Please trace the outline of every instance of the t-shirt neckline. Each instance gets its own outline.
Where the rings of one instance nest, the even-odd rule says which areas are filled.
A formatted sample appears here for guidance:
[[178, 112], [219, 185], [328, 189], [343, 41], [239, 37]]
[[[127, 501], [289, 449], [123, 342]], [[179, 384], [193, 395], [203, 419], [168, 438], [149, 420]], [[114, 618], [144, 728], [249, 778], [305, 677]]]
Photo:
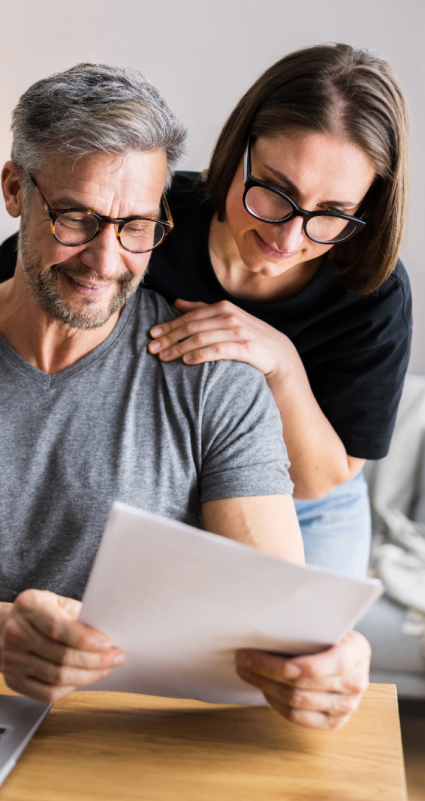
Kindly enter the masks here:
[[123, 332], [128, 322], [135, 307], [136, 299], [141, 289], [140, 286], [126, 303], [115, 326], [111, 332], [101, 343], [72, 365], [59, 372], [52, 375], [46, 373], [31, 364], [14, 350], [0, 334], [0, 350], [8, 360], [14, 364], [20, 371], [25, 373], [29, 377], [38, 382], [50, 387], [61, 381], [72, 377], [76, 374], [85, 369], [96, 360], [105, 354], [109, 349], [113, 347]]
[[225, 296], [228, 300], [236, 305], [258, 310], [279, 311], [295, 308], [299, 305], [304, 308], [305, 302], [323, 286], [331, 276], [322, 264], [307, 285], [295, 295], [290, 298], [277, 301], [259, 301], [236, 297], [228, 292], [218, 279], [211, 261], [209, 249], [209, 231], [214, 211], [211, 202], [207, 201], [198, 206], [199, 222], [197, 227], [196, 248], [201, 264], [205, 265], [208, 272], [208, 277], [217, 291]]

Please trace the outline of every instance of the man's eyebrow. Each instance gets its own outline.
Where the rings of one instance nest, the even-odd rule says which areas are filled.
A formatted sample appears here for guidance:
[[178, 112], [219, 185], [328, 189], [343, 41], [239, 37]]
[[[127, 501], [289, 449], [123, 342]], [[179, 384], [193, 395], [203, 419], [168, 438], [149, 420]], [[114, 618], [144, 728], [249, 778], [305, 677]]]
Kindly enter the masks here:
[[77, 201], [73, 197], [65, 195], [61, 195], [53, 202], [52, 208], [56, 209], [62, 206], [66, 209], [70, 209], [72, 208], [84, 210], [88, 208]]
[[[274, 174], [278, 178], [281, 183], [293, 191], [298, 193], [298, 189], [292, 181], [283, 173], [273, 168], [268, 165], [264, 164], [264, 168], [268, 170]], [[353, 208], [360, 204], [352, 201], [347, 201], [327, 200], [322, 202], [322, 204], [328, 204], [345, 208]]]
[[[51, 207], [55, 210], [65, 210], [73, 209], [81, 211], [85, 211], [89, 210], [94, 213], [98, 213], [95, 208], [91, 208], [79, 202], [73, 197], [66, 195], [62, 195], [55, 199], [55, 200]], [[135, 217], [152, 217], [159, 219], [161, 215], [161, 205], [159, 204], [156, 210], [142, 214], [136, 214], [126, 215], [126, 218]], [[118, 219], [124, 219], [123, 217]]]

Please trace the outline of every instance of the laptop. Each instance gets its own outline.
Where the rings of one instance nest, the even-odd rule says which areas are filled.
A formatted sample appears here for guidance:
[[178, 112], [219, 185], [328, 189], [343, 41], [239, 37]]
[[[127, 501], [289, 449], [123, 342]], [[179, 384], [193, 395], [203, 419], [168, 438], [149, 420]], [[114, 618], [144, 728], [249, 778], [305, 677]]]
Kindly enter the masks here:
[[16, 763], [40, 724], [53, 704], [36, 701], [26, 697], [16, 696], [0, 695], [0, 786], [16, 764]]

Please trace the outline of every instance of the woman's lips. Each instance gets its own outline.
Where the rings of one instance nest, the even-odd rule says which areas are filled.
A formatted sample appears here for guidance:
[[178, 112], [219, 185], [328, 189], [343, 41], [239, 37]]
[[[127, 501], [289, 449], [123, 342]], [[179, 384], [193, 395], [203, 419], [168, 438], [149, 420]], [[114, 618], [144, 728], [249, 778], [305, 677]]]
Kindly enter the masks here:
[[[80, 294], [88, 296], [97, 296], [101, 295], [110, 289], [111, 283], [106, 283], [99, 285], [92, 285], [89, 280], [86, 281], [87, 285], [80, 283], [65, 273], [64, 275], [71, 288]], [[85, 281], [82, 277], [81, 282]]]
[[291, 258], [296, 255], [300, 251], [288, 252], [280, 251], [275, 249], [271, 247], [262, 239], [258, 233], [254, 229], [254, 236], [256, 243], [265, 255], [275, 258], [280, 259], [287, 259]]

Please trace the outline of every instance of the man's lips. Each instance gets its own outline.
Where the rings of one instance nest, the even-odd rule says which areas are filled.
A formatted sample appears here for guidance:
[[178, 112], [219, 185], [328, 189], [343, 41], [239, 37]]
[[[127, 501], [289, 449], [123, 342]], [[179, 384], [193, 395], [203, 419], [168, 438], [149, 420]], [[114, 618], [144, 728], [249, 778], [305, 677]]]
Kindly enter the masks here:
[[279, 259], [287, 259], [291, 258], [296, 255], [299, 251], [290, 252], [280, 251], [273, 248], [267, 244], [255, 230], [253, 232], [256, 243], [261, 250], [267, 256]]
[[62, 273], [72, 289], [80, 294], [88, 296], [98, 296], [103, 294], [110, 289], [111, 285], [110, 283], [95, 284], [88, 279], [81, 278], [75, 279], [65, 273]]

